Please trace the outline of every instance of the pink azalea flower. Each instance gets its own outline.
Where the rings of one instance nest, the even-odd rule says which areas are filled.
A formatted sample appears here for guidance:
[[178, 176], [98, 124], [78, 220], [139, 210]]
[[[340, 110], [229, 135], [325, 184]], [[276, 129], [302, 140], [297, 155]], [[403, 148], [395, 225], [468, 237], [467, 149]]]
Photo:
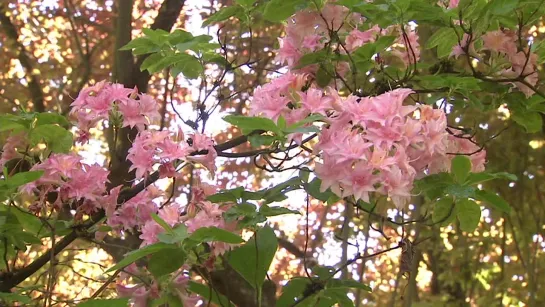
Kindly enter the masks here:
[[158, 211], [158, 216], [162, 218], [165, 222], [171, 226], [173, 226], [179, 223], [180, 219], [180, 209], [177, 205], [173, 204], [174, 205], [167, 206], [163, 208]]
[[369, 202], [369, 193], [376, 190], [374, 186], [377, 180], [373, 174], [373, 169], [369, 167], [363, 163], [357, 163], [353, 169], [347, 177], [340, 180], [341, 183], [344, 190], [343, 193], [343, 197], [353, 195], [356, 200], [360, 199], [366, 202]]
[[331, 100], [328, 96], [324, 96], [322, 90], [314, 88], [310, 88], [305, 92], [297, 92], [301, 99], [302, 107], [306, 109], [310, 113], [316, 113], [326, 115], [326, 110], [331, 109]]
[[141, 246], [144, 246], [158, 242], [157, 235], [164, 232], [165, 230], [158, 224], [153, 220], [148, 220], [144, 225], [141, 230], [141, 235], [138, 237], [143, 240]]
[[356, 29], [352, 30], [346, 39], [346, 47], [348, 51], [352, 51], [360, 47], [369, 42], [373, 42], [377, 34], [380, 30], [377, 25], [366, 31], [360, 31]]
[[314, 34], [312, 35], [305, 36], [305, 37], [302, 44], [303, 48], [309, 49], [312, 53], [313, 52], [318, 49], [321, 48], [322, 44], [320, 42], [323, 36]]
[[507, 54], [510, 55], [514, 55], [517, 51], [516, 44], [513, 37], [506, 35], [503, 31], [497, 30], [499, 31], [494, 31], [488, 32], [482, 36], [483, 42], [483, 48], [489, 50]]

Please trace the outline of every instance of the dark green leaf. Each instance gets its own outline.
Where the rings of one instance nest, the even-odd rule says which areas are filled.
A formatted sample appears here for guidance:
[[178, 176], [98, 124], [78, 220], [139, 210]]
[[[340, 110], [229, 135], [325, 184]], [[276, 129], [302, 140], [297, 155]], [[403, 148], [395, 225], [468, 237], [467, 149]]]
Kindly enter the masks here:
[[534, 112], [521, 109], [517, 109], [512, 112], [511, 116], [514, 121], [521, 126], [525, 128], [528, 133], [535, 133], [541, 131], [542, 127], [542, 117], [538, 112]]
[[325, 50], [321, 50], [315, 52], [304, 54], [299, 60], [297, 64], [294, 68], [295, 69], [299, 69], [312, 64], [322, 63], [328, 58], [328, 54]]
[[462, 231], [471, 232], [475, 230], [479, 223], [481, 215], [481, 209], [479, 205], [473, 201], [468, 199], [461, 199], [456, 202], [456, 214], [458, 219], [460, 223], [460, 228]]
[[224, 296], [210, 289], [208, 286], [191, 281], [190, 281], [188, 286], [188, 290], [201, 296], [207, 300], [217, 305], [224, 306], [233, 306], [229, 300]]
[[233, 244], [239, 244], [245, 241], [239, 236], [233, 233], [223, 229], [215, 227], [204, 227], [198, 229], [190, 235], [190, 239], [194, 241], [201, 242], [207, 242], [218, 241]]
[[451, 223], [455, 219], [456, 215], [454, 201], [452, 197], [445, 196], [435, 203], [433, 207], [433, 212], [432, 219], [433, 223], [441, 223], [441, 225], [447, 225]]
[[256, 1], [257, 0], [235, 0], [236, 3], [244, 7], [248, 8], [252, 6]]
[[274, 22], [278, 22], [283, 21], [295, 13], [299, 10], [303, 9], [309, 5], [309, 1], [305, 0], [271, 0], [266, 4], [263, 16], [266, 20]]
[[495, 15], [501, 15], [513, 13], [514, 9], [517, 8], [517, 7], [519, 0], [492, 0], [494, 1], [490, 1], [485, 10]]
[[157, 278], [171, 273], [182, 267], [186, 260], [186, 255], [185, 251], [181, 248], [177, 248], [175, 249], [164, 249], [157, 252], [152, 255], [147, 265], [147, 269]]
[[448, 194], [457, 198], [462, 198], [473, 197], [473, 196], [475, 192], [475, 188], [473, 187], [456, 184], [454, 184], [446, 187], [445, 192]]
[[288, 214], [302, 214], [298, 211], [289, 209], [288, 208], [275, 206], [276, 207], [270, 207], [267, 205], [262, 205], [260, 208], [259, 213], [260, 213], [265, 216], [274, 216]]
[[277, 306], [292, 306], [296, 299], [302, 296], [305, 290], [311, 282], [308, 278], [295, 277], [290, 280], [282, 289], [282, 293], [280, 297], [277, 302]]
[[228, 260], [232, 267], [239, 273], [255, 288], [261, 288], [268, 270], [278, 247], [278, 244], [276, 236], [273, 230], [269, 226], [265, 226], [258, 231], [253, 237], [242, 246], [231, 251], [229, 255]]
[[176, 248], [176, 245], [168, 244], [160, 242], [160, 243], [151, 244], [137, 250], [132, 251], [125, 256], [125, 258], [109, 269], [105, 272], [111, 272], [123, 268], [132, 263], [144, 257], [157, 252], [165, 249], [172, 250]]

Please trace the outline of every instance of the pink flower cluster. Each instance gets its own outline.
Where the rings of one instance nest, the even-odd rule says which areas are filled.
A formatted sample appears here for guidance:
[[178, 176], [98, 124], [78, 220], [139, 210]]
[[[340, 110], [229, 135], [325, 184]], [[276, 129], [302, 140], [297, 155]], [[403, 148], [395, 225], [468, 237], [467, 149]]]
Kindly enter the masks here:
[[[192, 190], [191, 202], [186, 207], [185, 214], [181, 217], [181, 207], [175, 203], [158, 210], [157, 214], [173, 228], [182, 223], [186, 226], [189, 233], [192, 233], [200, 228], [207, 227], [215, 227], [224, 229], [232, 232], [236, 231], [236, 222], [228, 223], [223, 219], [223, 214], [230, 206], [222, 206], [207, 201], [206, 197], [213, 194], [218, 190], [214, 187], [206, 184], [198, 184]], [[158, 242], [158, 235], [165, 231], [161, 226], [149, 217], [143, 224], [140, 237], [143, 241], [142, 245], [146, 245]], [[214, 255], [222, 254], [230, 249], [231, 245], [219, 242], [214, 242], [210, 245]], [[118, 216], [124, 216], [125, 212], [120, 212]], [[134, 219], [139, 217], [133, 214]], [[127, 203], [122, 206], [123, 209]]]
[[[149, 286], [143, 283], [132, 284], [131, 281], [140, 281], [139, 279], [131, 278], [133, 276], [147, 276], [151, 275], [142, 268], [138, 268], [134, 263], [125, 268], [124, 272], [120, 273], [116, 283], [116, 290], [120, 298], [121, 297], [130, 297], [134, 307], [145, 307], [149, 306], [149, 299], [160, 297], [160, 285], [155, 281]], [[180, 269], [172, 280], [169, 280], [169, 288], [177, 294], [184, 306], [196, 306], [201, 298], [197, 295], [191, 293], [187, 291], [190, 279], [187, 275], [189, 267], [185, 266]]]
[[83, 143], [87, 142], [89, 138], [89, 129], [93, 128], [101, 120], [105, 120], [109, 119], [111, 115], [117, 116], [121, 115], [123, 122], [122, 127], [136, 127], [141, 131], [148, 125], [155, 120], [160, 119], [158, 104], [151, 96], [144, 94], [138, 94], [137, 89], [126, 88], [120, 84], [112, 84], [105, 81], [101, 81], [90, 87], [84, 88], [79, 94], [75, 101], [71, 104], [72, 108], [70, 114], [76, 117], [80, 131], [78, 140]]
[[46, 202], [48, 194], [56, 192], [57, 197], [53, 204], [53, 208], [61, 208], [62, 204], [71, 202], [77, 211], [76, 217], [80, 217], [84, 214], [89, 214], [96, 211], [104, 206], [104, 199], [103, 195], [106, 191], [106, 184], [108, 181], [109, 172], [98, 164], [90, 165], [81, 162], [81, 158], [75, 154], [53, 154], [41, 163], [34, 165], [31, 170], [41, 170], [45, 172], [42, 177], [35, 181], [25, 185], [20, 189], [25, 193], [30, 194], [37, 193], [39, 196], [37, 201], [31, 207], [32, 211], [38, 213]]
[[[196, 133], [191, 136], [191, 146], [185, 141], [183, 132], [180, 130], [176, 136], [172, 138], [169, 131], [165, 131], [143, 130], [137, 135], [128, 153], [127, 159], [132, 163], [130, 170], [136, 170], [135, 178], [138, 179], [144, 177], [153, 170], [154, 165], [160, 163], [159, 170], [161, 177], [175, 177], [176, 173], [174, 161], [179, 160], [188, 160], [198, 162], [204, 165], [210, 172], [214, 173], [216, 168], [215, 164], [215, 160], [217, 153], [215, 149], [213, 140], [209, 137], [202, 134]], [[204, 154], [189, 155], [193, 153], [200, 153], [206, 151]]]
[[[414, 179], [427, 174], [444, 171], [449, 171], [453, 153], [474, 153], [476, 145], [466, 138], [455, 137], [446, 133], [447, 121], [443, 110], [435, 109], [428, 105], [414, 106], [404, 106], [403, 102], [413, 92], [409, 89], [397, 89], [375, 97], [359, 97], [351, 95], [343, 99], [334, 88], [328, 88], [326, 94], [322, 89], [311, 87], [304, 92], [300, 89], [302, 76], [289, 73], [256, 90], [251, 109], [251, 115], [261, 115], [276, 120], [281, 116], [287, 118], [301, 120], [311, 114], [322, 114], [326, 123], [319, 134], [319, 142], [313, 150], [322, 157], [322, 162], [316, 164], [316, 174], [322, 181], [322, 191], [328, 188], [341, 197], [351, 196], [369, 202], [369, 194], [373, 192], [390, 197], [397, 206], [403, 206], [410, 198]], [[483, 171], [486, 151], [482, 150], [471, 156], [474, 171]]]
[[[504, 30], [506, 31], [499, 30], [488, 32], [482, 36], [483, 44], [482, 50], [486, 50], [491, 51], [498, 60], [505, 60], [511, 67], [498, 72], [501, 77], [515, 79], [519, 77], [523, 77], [524, 81], [533, 86], [537, 84], [538, 80], [537, 65], [538, 56], [530, 51], [528, 46], [523, 49], [518, 48], [518, 36], [514, 31]], [[466, 48], [470, 38], [468, 34], [464, 34], [461, 43], [454, 46], [451, 55], [456, 57], [465, 54], [464, 48]], [[510, 82], [528, 97], [532, 96], [534, 92], [530, 87], [520, 82]], [[472, 42], [469, 49], [469, 53], [473, 55], [477, 53]]]
[[[294, 69], [303, 55], [322, 49], [327, 43], [343, 55], [369, 43], [375, 41], [378, 35], [393, 35], [398, 36], [389, 53], [401, 59], [405, 66], [420, 60], [420, 50], [416, 30], [408, 28], [403, 29], [398, 26], [391, 26], [385, 29], [381, 29], [376, 25], [368, 30], [361, 31], [357, 28], [362, 25], [364, 20], [359, 13], [350, 13], [349, 9], [333, 2], [325, 5], [320, 12], [311, 9], [299, 11], [289, 19], [286, 28], [286, 37], [279, 38], [280, 46], [277, 56], [277, 60], [288, 65], [289, 69]], [[338, 62], [335, 68], [337, 74], [344, 76], [349, 70], [349, 62]], [[300, 72], [314, 75], [317, 71], [319, 65], [311, 65], [300, 69]], [[341, 39], [341, 44], [337, 43], [335, 38], [329, 37], [332, 31], [338, 32], [336, 36]]]

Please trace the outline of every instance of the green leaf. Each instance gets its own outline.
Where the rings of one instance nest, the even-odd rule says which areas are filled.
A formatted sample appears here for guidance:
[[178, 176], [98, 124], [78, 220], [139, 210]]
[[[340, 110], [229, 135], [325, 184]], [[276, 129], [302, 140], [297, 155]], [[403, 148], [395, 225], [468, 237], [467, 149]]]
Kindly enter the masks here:
[[271, 264], [278, 247], [277, 239], [273, 229], [268, 226], [265, 226], [255, 233], [253, 237], [242, 246], [233, 250], [229, 254], [228, 260], [231, 266], [239, 273], [256, 289], [260, 289], [264, 281], [267, 272]]
[[535, 133], [541, 131], [543, 123], [542, 122], [542, 118], [539, 113], [521, 109], [514, 109], [511, 115], [511, 117], [516, 123], [525, 128], [526, 132], [531, 133]]
[[173, 232], [173, 230], [171, 226], [167, 223], [160, 217], [155, 213], [152, 212], [151, 215], [152, 219], [164, 229], [165, 231], [169, 232]]
[[464, 182], [470, 173], [471, 169], [472, 166], [471, 161], [467, 156], [461, 155], [457, 155], [451, 162], [451, 170], [454, 175], [454, 177], [458, 183], [464, 183]]
[[198, 59], [193, 56], [185, 54], [178, 56], [178, 61], [172, 66], [171, 70], [171, 74], [176, 78], [181, 72], [184, 76], [189, 79], [195, 79], [199, 77], [204, 70], [201, 64]]
[[[17, 293], [8, 293], [0, 292], [0, 301], [4, 302], [5, 303], [10, 303], [19, 302], [25, 304], [31, 304], [32, 300], [31, 297]], [[11, 305], [14, 306], [16, 305]]]
[[500, 196], [492, 192], [487, 191], [483, 190], [477, 190], [474, 195], [473, 198], [479, 201], [485, 202], [486, 203], [492, 206], [498, 210], [505, 213], [509, 213], [511, 212], [511, 208], [509, 204]]
[[17, 116], [10, 114], [4, 114], [0, 115], [0, 132], [11, 130], [15, 132], [21, 131], [27, 129], [27, 127], [24, 123], [24, 121]]
[[248, 139], [253, 148], [258, 148], [262, 146], [269, 146], [273, 143], [276, 138], [274, 137], [275, 136], [254, 134], [249, 136]]
[[486, 172], [473, 173], [469, 174], [469, 175], [465, 183], [467, 185], [473, 185], [479, 183], [484, 182], [495, 179], [505, 179], [513, 181], [516, 181], [517, 179], [516, 175], [505, 172], [491, 173], [484, 171]]
[[267, 205], [262, 205], [260, 208], [259, 213], [260, 213], [265, 216], [275, 216], [287, 214], [302, 214], [298, 211], [289, 209], [284, 207], [280, 207], [276, 206], [270, 207]]
[[299, 60], [297, 64], [294, 68], [295, 69], [299, 69], [307, 66], [313, 64], [322, 63], [326, 61], [328, 57], [328, 53], [324, 50], [320, 50], [318, 51], [304, 54]]
[[271, 0], [266, 4], [263, 16], [266, 20], [274, 22], [278, 22], [283, 21], [298, 11], [307, 7], [310, 1], [304, 0]]
[[517, 7], [519, 1], [517, 0], [494, 0], [489, 2], [487, 6], [484, 10], [489, 12], [495, 15], [502, 15], [512, 13]]
[[204, 227], [198, 229], [190, 235], [189, 239], [199, 242], [207, 242], [218, 241], [233, 244], [239, 244], [245, 241], [239, 236], [233, 233], [223, 229], [215, 227]]
[[319, 178], [315, 177], [310, 183], [304, 185], [305, 190], [314, 198], [325, 202], [334, 194], [330, 189], [325, 190], [327, 191], [321, 192], [320, 189], [322, 181]]
[[273, 132], [278, 135], [282, 135], [282, 132], [279, 128], [271, 119], [262, 117], [253, 117], [234, 115], [229, 115], [224, 117], [225, 121], [240, 128], [243, 133], [247, 135], [254, 131], [261, 131], [259, 130], [269, 131]]
[[244, 7], [248, 8], [253, 6], [253, 4], [257, 1], [255, 0], [235, 0], [236, 3]]
[[127, 254], [124, 259], [119, 262], [115, 265], [106, 271], [106, 273], [117, 270], [123, 268], [144, 257], [166, 249], [171, 250], [175, 249], [176, 247], [175, 245], [163, 243], [161, 242], [159, 243], [151, 244], [137, 250], [135, 250]]
[[233, 306], [228, 298], [214, 291], [207, 286], [202, 284], [197, 283], [193, 281], [189, 281], [188, 290], [201, 296], [205, 299], [217, 305], [222, 306]]
[[461, 199], [456, 202], [456, 214], [458, 219], [460, 223], [460, 228], [462, 231], [471, 232], [475, 230], [479, 223], [481, 215], [481, 209], [479, 205], [473, 201], [468, 199]]
[[454, 204], [454, 201], [452, 197], [445, 196], [435, 203], [433, 209], [432, 219], [433, 223], [441, 223], [441, 225], [448, 225], [453, 221], [456, 216], [456, 212]]
[[37, 144], [42, 141], [46, 143], [49, 149], [54, 152], [61, 153], [65, 153], [69, 152], [72, 146], [73, 140], [73, 136], [71, 132], [59, 126], [52, 124], [44, 124], [35, 128], [32, 132], [30, 138], [32, 146]]
[[127, 44], [119, 49], [120, 50], [132, 50], [133, 55], [140, 55], [157, 52], [161, 50], [161, 46], [155, 43], [150, 39], [146, 37], [140, 37], [132, 40]]
[[237, 5], [235, 6], [226, 6], [221, 8], [220, 10], [213, 14], [209, 17], [203, 22], [202, 26], [205, 27], [211, 24], [212, 23], [220, 22], [228, 19], [233, 16], [234, 16], [238, 13], [243, 11], [243, 7]]
[[295, 277], [288, 281], [288, 282], [282, 289], [282, 293], [280, 297], [277, 302], [277, 306], [292, 306], [296, 299], [302, 296], [306, 288], [310, 285], [311, 281], [307, 278]]
[[117, 298], [115, 299], [96, 299], [88, 300], [84, 302], [78, 304], [77, 307], [127, 307], [129, 303], [129, 298]]
[[443, 191], [448, 194], [457, 198], [462, 198], [473, 197], [473, 196], [475, 192], [475, 188], [470, 186], [466, 186], [457, 184], [454, 184], [447, 186], [445, 190]]
[[189, 235], [187, 231], [187, 226], [183, 225], [185, 224], [181, 224], [169, 232], [166, 232], [158, 234], [158, 238], [160, 242], [171, 244], [175, 243], [180, 242], [187, 238]]
[[439, 58], [447, 56], [451, 53], [453, 47], [458, 43], [458, 39], [456, 33], [454, 29], [450, 27], [446, 27], [436, 30], [434, 33], [428, 40], [426, 44], [426, 48], [429, 49], [437, 47], [437, 52]]
[[[19, 210], [11, 210], [10, 212], [14, 215], [25, 230], [35, 235], [37, 235], [39, 231], [43, 229], [43, 230], [45, 230], [43, 225], [39, 218], [33, 214], [29, 212], [23, 212]], [[43, 235], [47, 235], [48, 234], [44, 231]]]
[[372, 290], [369, 286], [362, 283], [361, 282], [349, 279], [345, 280], [337, 279], [332, 279], [329, 283], [327, 287], [328, 288], [352, 288], [364, 290], [370, 292], [372, 292]]
[[36, 126], [40, 126], [46, 124], [57, 124], [65, 128], [69, 128], [70, 127], [70, 123], [66, 118], [66, 117], [56, 113], [37, 113], [36, 118]]
[[44, 171], [39, 170], [41, 171], [32, 171], [17, 173], [6, 180], [4, 184], [6, 186], [9, 188], [16, 188], [28, 183], [32, 182], [38, 179], [43, 176], [44, 172]]
[[152, 255], [147, 265], [147, 269], [157, 278], [171, 273], [182, 267], [186, 260], [187, 256], [184, 250], [180, 247], [175, 249], [164, 249], [157, 252]]

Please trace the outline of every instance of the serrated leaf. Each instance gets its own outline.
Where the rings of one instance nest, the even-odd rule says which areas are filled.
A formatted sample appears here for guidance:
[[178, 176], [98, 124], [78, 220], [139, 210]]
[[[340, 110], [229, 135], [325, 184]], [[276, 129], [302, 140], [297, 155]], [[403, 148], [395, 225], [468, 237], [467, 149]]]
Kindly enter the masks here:
[[468, 199], [461, 199], [456, 202], [456, 214], [458, 219], [460, 223], [460, 230], [467, 232], [471, 232], [475, 230], [479, 223], [481, 215], [481, 209], [479, 205], [473, 201]]

